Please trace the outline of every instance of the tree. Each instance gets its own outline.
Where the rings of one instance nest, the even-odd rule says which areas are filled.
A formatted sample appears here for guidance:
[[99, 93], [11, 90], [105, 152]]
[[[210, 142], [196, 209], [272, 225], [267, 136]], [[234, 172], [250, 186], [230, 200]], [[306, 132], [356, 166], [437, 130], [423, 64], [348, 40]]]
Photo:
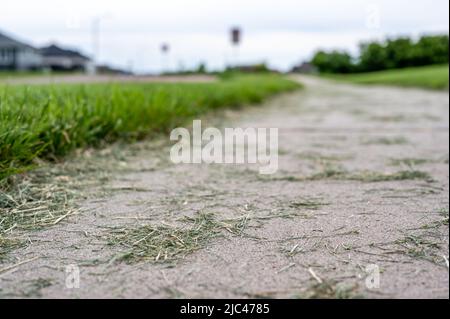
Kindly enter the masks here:
[[446, 34], [441, 36], [424, 36], [420, 38], [414, 49], [413, 54], [415, 65], [443, 64], [448, 63], [449, 61], [449, 38]]
[[351, 56], [347, 52], [333, 51], [329, 53], [322, 51], [318, 51], [315, 55], [311, 62], [314, 66], [318, 68], [320, 72], [325, 73], [349, 73], [353, 71], [354, 67]]
[[203, 62], [199, 64], [195, 73], [202, 74], [208, 73], [207, 72], [207, 68], [205, 63]]
[[434, 36], [423, 36], [418, 41], [414, 41], [410, 38], [405, 37], [393, 39], [389, 39], [383, 42], [371, 42], [360, 44], [360, 55], [356, 64], [348, 53], [339, 51], [326, 52], [322, 51], [317, 52], [311, 62], [315, 66], [323, 73], [341, 73], [364, 72], [370, 72], [391, 69], [449, 63], [449, 35], [436, 35]]
[[414, 61], [413, 57], [414, 45], [410, 38], [399, 38], [397, 39], [392, 39], [388, 40], [386, 45], [387, 65], [387, 69], [402, 68], [414, 66]]
[[358, 67], [357, 65], [357, 70], [361, 72], [369, 72], [383, 70], [388, 68], [387, 53], [385, 48], [380, 43], [376, 42], [366, 43], [361, 45], [360, 49], [361, 52]]

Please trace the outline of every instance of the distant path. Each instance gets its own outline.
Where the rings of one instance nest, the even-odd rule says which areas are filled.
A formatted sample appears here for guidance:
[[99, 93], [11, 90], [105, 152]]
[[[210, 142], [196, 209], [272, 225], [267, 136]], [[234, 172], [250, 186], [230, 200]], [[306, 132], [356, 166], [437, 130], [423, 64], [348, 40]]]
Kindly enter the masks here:
[[108, 75], [100, 75], [92, 76], [79, 74], [81, 75], [64, 75], [36, 76], [0, 77], [0, 84], [45, 84], [68, 83], [75, 83], [79, 84], [88, 83], [125, 83], [129, 82], [136, 83], [143, 83], [160, 82], [165, 83], [182, 82], [212, 82], [216, 80], [213, 76], [202, 75], [182, 76], [130, 76]]
[[[84, 212], [55, 227], [29, 235], [32, 245], [13, 254], [20, 260], [41, 257], [0, 276], [0, 295], [21, 295], [41, 278], [50, 283], [39, 288], [39, 297], [143, 297], [148, 298], [203, 297], [328, 297], [449, 298], [448, 240], [449, 174], [449, 93], [393, 88], [363, 87], [327, 82], [312, 78], [299, 78], [307, 87], [302, 91], [273, 99], [264, 106], [228, 112], [225, 119], [212, 119], [209, 124], [239, 127], [278, 127], [280, 131], [280, 171], [269, 178], [259, 176], [256, 167], [209, 165], [173, 165], [167, 160], [169, 147], [144, 149], [128, 164], [134, 171], [125, 175], [119, 175], [106, 187], [116, 190], [106, 198], [82, 203]], [[192, 253], [172, 267], [139, 262], [129, 265], [110, 259], [121, 251], [121, 247], [105, 245], [114, 225], [129, 230], [148, 223], [173, 227], [184, 216], [196, 216], [198, 212], [209, 213], [237, 228], [222, 231], [222, 237], [209, 238], [206, 246]], [[79, 264], [81, 272], [81, 289], [64, 289], [65, 276], [64, 267], [69, 264]], [[380, 289], [369, 290], [365, 285], [367, 266], [380, 269]], [[434, 181], [426, 180], [422, 173], [429, 173]], [[238, 226], [233, 220], [243, 221]]]

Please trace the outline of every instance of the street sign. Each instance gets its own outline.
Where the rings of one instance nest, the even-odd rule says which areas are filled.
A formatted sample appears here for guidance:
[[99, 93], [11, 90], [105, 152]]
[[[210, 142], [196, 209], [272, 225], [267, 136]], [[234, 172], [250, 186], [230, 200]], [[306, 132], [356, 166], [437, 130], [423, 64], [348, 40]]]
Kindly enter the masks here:
[[236, 27], [231, 29], [231, 38], [232, 44], [237, 46], [238, 45], [240, 44], [242, 36], [242, 32], [240, 28]]
[[169, 52], [170, 48], [168, 44], [167, 43], [163, 43], [161, 46], [161, 50], [163, 54], [165, 54]]

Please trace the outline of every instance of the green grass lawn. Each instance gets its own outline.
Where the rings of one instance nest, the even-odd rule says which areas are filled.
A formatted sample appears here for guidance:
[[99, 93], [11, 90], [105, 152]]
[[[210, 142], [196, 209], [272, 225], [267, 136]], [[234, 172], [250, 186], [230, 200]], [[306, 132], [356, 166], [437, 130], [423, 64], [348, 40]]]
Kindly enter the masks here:
[[131, 141], [141, 139], [156, 133], [165, 132], [209, 111], [225, 107], [235, 107], [247, 104], [261, 102], [269, 96], [298, 88], [298, 84], [277, 75], [243, 75], [211, 83], [185, 83], [175, 84], [141, 83], [113, 84], [18, 86], [0, 86], [0, 180], [33, 167], [37, 158], [48, 159], [56, 159], [69, 153], [74, 149], [100, 145], [122, 139]]
[[85, 75], [85, 73], [77, 71], [72, 72], [68, 71], [67, 72], [63, 71], [10, 71], [0, 70], [0, 85], [5, 84], [7, 81], [12, 80], [28, 78], [49, 78], [59, 76], [68, 76]]
[[11, 79], [25, 77], [44, 76], [50, 75], [50, 73], [48, 73], [41, 71], [5, 71], [1, 70], [0, 73], [0, 80], [7, 79]]
[[449, 65], [439, 65], [435, 66], [431, 66], [394, 70], [392, 70], [360, 74], [340, 75], [327, 75], [326, 77], [336, 80], [342, 80], [357, 84], [369, 84], [392, 85], [408, 87], [419, 87], [429, 89], [434, 89], [439, 90], [448, 89], [449, 85]]

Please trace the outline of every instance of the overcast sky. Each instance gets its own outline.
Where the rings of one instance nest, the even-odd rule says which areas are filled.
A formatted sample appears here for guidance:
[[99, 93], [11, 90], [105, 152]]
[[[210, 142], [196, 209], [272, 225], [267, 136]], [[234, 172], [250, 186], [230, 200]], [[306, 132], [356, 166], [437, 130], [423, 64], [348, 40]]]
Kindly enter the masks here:
[[[131, 67], [138, 72], [157, 71], [163, 68], [191, 67], [203, 61], [211, 68], [220, 68], [237, 60], [241, 63], [267, 62], [274, 67], [285, 69], [309, 57], [319, 48], [340, 48], [356, 52], [359, 41], [398, 35], [417, 35], [425, 33], [449, 33], [449, 0], [279, 0], [79, 0], [75, 1], [39, 0], [0, 0], [0, 30], [38, 46], [54, 42], [81, 49], [85, 54], [93, 54], [94, 50], [92, 31], [94, 18], [100, 18], [100, 36], [98, 59], [102, 62], [122, 67]], [[231, 26], [240, 26], [243, 30], [243, 42], [236, 58], [230, 45], [228, 32]], [[159, 49], [162, 42], [168, 42], [171, 49], [168, 58], [162, 58]]]

